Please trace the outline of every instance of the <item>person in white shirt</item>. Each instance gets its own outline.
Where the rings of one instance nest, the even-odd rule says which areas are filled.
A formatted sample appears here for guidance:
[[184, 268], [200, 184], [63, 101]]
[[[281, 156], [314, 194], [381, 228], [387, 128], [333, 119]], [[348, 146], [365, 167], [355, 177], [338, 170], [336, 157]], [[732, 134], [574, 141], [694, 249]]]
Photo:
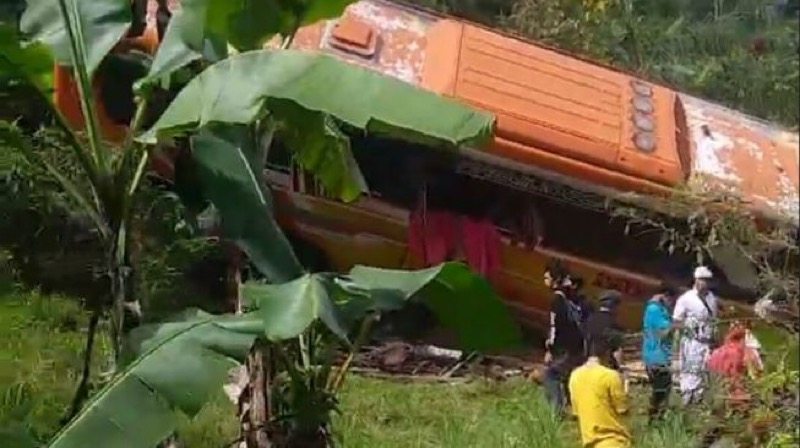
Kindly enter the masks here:
[[693, 288], [687, 291], [677, 299], [673, 314], [673, 319], [677, 327], [681, 329], [679, 344], [679, 384], [683, 405], [689, 405], [700, 401], [705, 390], [707, 379], [707, 361], [711, 351], [715, 329], [715, 321], [718, 311], [717, 299], [709, 289], [709, 283], [713, 276], [710, 270], [704, 266], [698, 266], [694, 272], [694, 283]]

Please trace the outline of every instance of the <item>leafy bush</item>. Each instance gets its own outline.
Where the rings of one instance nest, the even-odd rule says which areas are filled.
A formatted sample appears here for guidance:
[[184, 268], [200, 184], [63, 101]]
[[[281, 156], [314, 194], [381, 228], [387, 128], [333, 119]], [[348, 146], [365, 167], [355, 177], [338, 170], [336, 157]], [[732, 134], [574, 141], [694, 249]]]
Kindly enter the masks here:
[[[8, 144], [0, 149], [0, 247], [6, 251], [7, 269], [14, 271], [19, 280], [32, 287], [40, 287], [45, 291], [61, 293], [90, 300], [102, 300], [109, 288], [101, 275], [103, 259], [101, 248], [89, 225], [65, 199], [63, 192], [42, 169], [28, 163], [19, 149]], [[182, 301], [191, 298], [190, 305], [208, 308], [214, 305], [202, 288], [193, 287], [185, 272], [211, 254], [215, 244], [205, 240], [195, 240], [196, 231], [187, 220], [182, 205], [175, 195], [152, 182], [144, 182], [141, 203], [137, 216], [142, 225], [137, 242], [135, 262], [139, 268], [137, 285], [145, 308], [152, 306], [161, 315], [178, 310]], [[59, 133], [51, 129], [41, 129], [32, 136], [41, 155], [74, 182], [80, 182], [82, 178], [74, 160], [61, 142]]]
[[799, 61], [797, 57], [799, 33], [796, 2], [754, 2], [750, 0], [723, 2], [692, 2], [680, 0], [476, 0], [465, 2], [446, 0], [413, 0], [417, 4], [485, 23], [531, 39], [610, 64], [668, 84], [679, 90], [710, 99], [761, 118], [778, 121], [790, 127], [796, 127], [800, 119], [797, 106]]

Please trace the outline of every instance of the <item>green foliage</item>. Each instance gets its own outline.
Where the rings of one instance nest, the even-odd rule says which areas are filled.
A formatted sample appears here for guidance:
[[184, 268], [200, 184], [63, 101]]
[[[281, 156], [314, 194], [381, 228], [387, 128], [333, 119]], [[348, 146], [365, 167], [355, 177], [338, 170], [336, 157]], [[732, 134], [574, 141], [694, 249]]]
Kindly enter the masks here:
[[416, 271], [407, 271], [355, 266], [347, 276], [327, 273], [308, 274], [291, 282], [278, 285], [246, 284], [243, 293], [247, 302], [258, 304], [267, 329], [267, 337], [272, 340], [288, 339], [300, 335], [314, 321], [321, 320], [328, 329], [343, 340], [347, 340], [347, 333], [368, 314], [394, 311], [403, 308], [409, 300], [415, 299], [429, 307], [443, 325], [457, 333], [459, 346], [466, 350], [486, 351], [511, 348], [520, 343], [521, 335], [518, 327], [500, 298], [494, 292], [486, 280], [474, 274], [465, 265], [458, 263], [446, 263], [439, 266]]
[[515, 0], [414, 0], [410, 2], [424, 7], [438, 10], [443, 12], [486, 24], [493, 25], [498, 17], [511, 11]]
[[[223, 294], [222, 263], [217, 261], [222, 259], [220, 244], [209, 238], [203, 238], [190, 213], [175, 194], [158, 187], [149, 182], [144, 182], [141, 191], [142, 198], [135, 211], [137, 218], [133, 261], [136, 274], [136, 295], [141, 301], [145, 322], [156, 322], [187, 307], [196, 307], [211, 312], [225, 312], [226, 304], [219, 299]], [[206, 269], [202, 274], [192, 275], [199, 269]]]
[[570, 0], [518, 0], [510, 14], [499, 21], [503, 26], [513, 32], [635, 72], [645, 77], [661, 81], [687, 92], [707, 98], [765, 119], [776, 120], [792, 127], [798, 124], [797, 98], [800, 63], [797, 58], [799, 33], [797, 17], [778, 11], [772, 3], [743, 0], [731, 2], [705, 2], [625, 0], [592, 1]]
[[[58, 292], [90, 301], [107, 300], [107, 284], [96, 274], [102, 271], [103, 256], [98, 239], [91, 226], [71, 204], [68, 197], [42, 166], [29, 163], [20, 148], [4, 144], [0, 150], [0, 246], [10, 252], [9, 265], [26, 285], [40, 285], [44, 290]], [[146, 181], [142, 185], [142, 200], [135, 205], [138, 228], [133, 261], [137, 272], [136, 287], [148, 320], [180, 309], [180, 303], [214, 309], [202, 288], [193, 287], [185, 274], [193, 266], [211, 254], [215, 245], [206, 240], [195, 240], [197, 230], [188, 213], [174, 195]], [[43, 128], [30, 137], [37, 154], [87, 193], [90, 189], [74, 156], [68, 149], [61, 132], [51, 128]]]
[[327, 190], [347, 201], [355, 200], [366, 188], [351, 154], [348, 142], [329, 117], [366, 132], [384, 133], [407, 140], [450, 146], [481, 142], [491, 134], [492, 117], [366, 69], [343, 62], [330, 56], [297, 51], [281, 51], [261, 50], [232, 56], [212, 66], [191, 81], [180, 93], [152, 128], [138, 139], [152, 144], [157, 139], [192, 132], [212, 123], [250, 125], [267, 115], [281, 133], [303, 168], [316, 174]]
[[5, 446], [12, 446], [16, 448], [36, 448], [37, 446], [36, 442], [27, 432], [23, 427], [12, 427], [10, 428], [0, 428], [0, 442]]
[[91, 75], [97, 69], [104, 58], [123, 36], [130, 25], [130, 3], [125, 0], [95, 0], [91, 1], [69, 0], [65, 2], [69, 17], [80, 18], [79, 26], [75, 26], [68, 32], [60, 6], [58, 1], [44, 0], [29, 0], [21, 21], [21, 30], [34, 41], [44, 43], [52, 52], [55, 60], [65, 65], [72, 65], [76, 62], [73, 57], [72, 46], [77, 42], [69, 40], [71, 33], [85, 50], [80, 56], [86, 66], [86, 72]]
[[[93, 270], [101, 264], [98, 242], [89, 224], [77, 213], [68, 196], [42, 165], [31, 163], [20, 148], [0, 138], [0, 246], [11, 252], [12, 257], [10, 261], [24, 282], [30, 285], [39, 285], [50, 291], [57, 291], [91, 300], [101, 295]], [[80, 168], [67, 148], [61, 133], [50, 129], [41, 129], [30, 137], [29, 141], [38, 159], [44, 160], [84, 192], [89, 190], [80, 175]]]
[[[301, 166], [316, 173], [328, 189], [348, 200], [355, 199], [365, 188], [337, 122], [368, 132], [384, 132], [400, 138], [452, 147], [484, 139], [490, 136], [493, 117], [328, 57], [289, 51], [251, 51], [217, 62], [189, 83], [140, 142], [128, 139], [120, 149], [112, 148], [101, 136], [91, 85], [92, 74], [121, 36], [130, 19], [123, 2], [60, 0], [56, 3], [30, 2], [23, 18], [23, 28], [34, 40], [48, 45], [59, 62], [72, 64], [86, 126], [87, 139], [77, 135], [61, 119], [60, 123], [82, 174], [78, 185], [39, 155], [29, 135], [6, 123], [0, 129], [5, 142], [21, 150], [28, 164], [41, 164], [98, 232], [108, 269], [116, 374], [52, 439], [50, 446], [154, 446], [175, 429], [177, 409], [191, 416], [199, 410], [232, 366], [243, 360], [261, 334], [273, 338], [266, 348], [257, 343], [257, 357], [269, 356], [267, 368], [275, 398], [270, 415], [278, 415], [276, 424], [293, 445], [306, 446], [295, 439], [315, 436], [328, 428], [336, 394], [348, 367], [333, 372], [333, 354], [341, 341], [330, 338], [317, 319], [341, 339], [356, 328], [345, 328], [337, 319], [337, 306], [352, 297], [373, 299], [375, 289], [399, 291], [393, 295], [408, 297], [434, 283], [442, 286], [435, 294], [440, 305], [449, 301], [446, 296], [475, 295], [468, 270], [443, 282], [437, 276], [452, 269], [386, 286], [350, 284], [345, 288], [332, 281], [334, 274], [301, 276], [303, 271], [272, 215], [272, 204], [262, 174], [265, 152], [275, 132], [281, 132], [294, 148]], [[190, 133], [192, 162], [205, 197], [215, 206], [222, 224], [223, 236], [236, 242], [260, 272], [274, 281], [295, 281], [260, 288], [256, 312], [238, 316], [215, 316], [194, 313], [159, 324], [143, 325], [123, 340], [125, 306], [132, 298], [131, 269], [135, 265], [133, 243], [141, 220], [134, 213], [144, 197], [139, 187], [151, 152], [141, 144], [155, 144], [158, 137], [183, 136]], [[194, 33], [190, 43], [205, 44], [207, 38], [222, 38], [246, 48], [268, 36], [253, 36], [254, 14], [262, 11], [241, 3], [207, 2], [208, 10], [192, 10], [171, 25], [165, 63], [156, 68], [166, 75], [199, 57], [180, 39]], [[300, 22], [339, 14], [348, 1], [299, 3], [282, 11], [294, 18], [295, 25], [277, 24], [276, 30], [294, 32]], [[362, 321], [355, 347], [365, 338], [381, 306], [368, 304], [361, 314], [350, 315], [350, 323]], [[130, 133], [137, 134], [153, 90], [142, 89]], [[493, 326], [456, 320], [470, 335]], [[92, 328], [103, 308], [95, 303]], [[93, 350], [87, 344], [87, 364]], [[84, 373], [80, 392], [89, 376]]]
[[[379, 275], [369, 275], [371, 268], [355, 268], [347, 288], [338, 286], [335, 274], [310, 274], [280, 285], [251, 285], [243, 290], [257, 310], [238, 316], [227, 315], [219, 316], [189, 311], [170, 321], [138, 327], [130, 334], [121, 362], [122, 369], [51, 442], [52, 447], [82, 447], [88, 440], [108, 446], [149, 447], [162, 440], [176, 427], [175, 409], [191, 416], [199, 412], [213, 391], [221, 385], [229, 369], [244, 359], [257, 337], [262, 334], [278, 344], [269, 345], [266, 350], [276, 356], [272, 363], [279, 367], [271, 374], [280, 377], [268, 385], [272, 390], [277, 422], [288, 422], [287, 434], [312, 431], [328, 425], [332, 410], [336, 408], [335, 395], [347, 366], [333, 375], [334, 352], [352, 328], [346, 328], [339, 318], [348, 300], [375, 299], [373, 305], [361, 307], [362, 314], [353, 321], [360, 321], [365, 313], [384, 308], [396, 309], [401, 303], [390, 303], [386, 297], [395, 297], [403, 301], [417, 294], [430, 295], [429, 287], [444, 283], [447, 288], [432, 295], [440, 303], [457, 304], [460, 298], [471, 296], [480, 298], [486, 309], [491, 310], [501, 303], [498, 298], [473, 289], [484, 282], [465, 268], [447, 264], [436, 268], [411, 273], [382, 270]], [[510, 330], [497, 334], [486, 333], [503, 325], [516, 328], [507, 313], [501, 322], [489, 313], [483, 313], [478, 321], [455, 321], [459, 335], [466, 335], [465, 344], [479, 339], [486, 347], [496, 347], [519, 341], [499, 338], [508, 335]], [[340, 339], [334, 340], [326, 337], [317, 320]], [[299, 362], [288, 354], [299, 352]], [[362, 325], [361, 341], [367, 326]]]
[[128, 349], [124, 353], [122, 368], [114, 378], [86, 404], [79, 414], [50, 441], [49, 447], [83, 447], [89, 444], [100, 444], [106, 447], [153, 447], [163, 440], [173, 431], [176, 424], [175, 410], [179, 410], [191, 416], [199, 412], [213, 390], [219, 387], [232, 367], [243, 360], [262, 327], [259, 319], [252, 315], [219, 317], [198, 312], [187, 313], [180, 319], [165, 323], [142, 326], [134, 330], [128, 339]]
[[227, 43], [240, 51], [254, 50], [260, 48], [270, 38], [277, 34], [285, 36], [292, 35], [299, 26], [338, 16], [344, 8], [355, 0], [314, 0], [302, 2], [286, 2], [275, 0], [253, 2], [241, 0], [192, 0], [183, 2], [171, 21], [164, 39], [157, 53], [152, 69], [145, 82], [165, 76], [198, 59], [213, 63], [225, 58], [228, 52]]
[[[747, 294], [776, 298], [782, 296], [784, 304], [759, 315], [766, 320], [756, 322], [753, 331], [761, 343], [765, 367], [763, 374], [747, 384], [752, 398], [748, 405], [750, 413], [731, 415], [726, 385], [719, 382], [711, 392], [712, 425], [729, 434], [736, 434], [747, 440], [745, 446], [764, 446], [752, 440], [760, 437], [796, 441], [798, 390], [798, 354], [797, 327], [798, 292], [796, 228], [775, 222], [768, 228], [757, 226], [746, 205], [734, 195], [721, 191], [698, 194], [678, 189], [668, 197], [646, 199], [650, 212], [637, 207], [618, 207], [611, 212], [627, 220], [629, 226], [638, 226], [661, 233], [663, 247], [669, 251], [679, 250], [696, 254], [700, 263], [717, 264], [732, 284], [753, 283]], [[739, 261], [737, 267], [725, 259], [732, 256]], [[626, 197], [641, 205], [630, 194]], [[752, 277], [752, 281], [737, 277]]]
[[[276, 378], [269, 386], [272, 399], [271, 413], [285, 435], [301, 446], [305, 446], [302, 438], [329, 431], [333, 411], [338, 409], [336, 397], [354, 355], [368, 338], [373, 325], [384, 312], [400, 309], [410, 300], [416, 299], [430, 307], [446, 327], [456, 331], [460, 347], [470, 350], [487, 350], [513, 347], [520, 342], [519, 329], [502, 303], [485, 280], [474, 274], [466, 266], [456, 263], [447, 263], [438, 267], [412, 272], [381, 269], [357, 266], [347, 276], [321, 273], [309, 274], [291, 282], [278, 285], [247, 284], [243, 292], [247, 300], [259, 308], [256, 312], [264, 319], [266, 338], [276, 341], [297, 341], [268, 346], [265, 350], [274, 367], [269, 375]], [[335, 354], [343, 344], [351, 354], [341, 367], [334, 368]], [[353, 343], [347, 337], [352, 334], [357, 335]], [[295, 359], [286, 353], [297, 353]], [[461, 313], [452, 310], [464, 307]]]
[[244, 298], [252, 303], [257, 303], [260, 314], [265, 324], [265, 333], [267, 338], [274, 341], [280, 341], [296, 337], [301, 334], [314, 322], [319, 320], [335, 335], [347, 341], [347, 331], [343, 326], [330, 294], [333, 285], [331, 276], [318, 274], [307, 274], [290, 282], [274, 285], [246, 284], [243, 290]]
[[306, 109], [303, 118], [313, 118], [319, 114], [327, 114], [346, 124], [367, 132], [386, 133], [402, 139], [440, 145], [480, 144], [491, 135], [493, 120], [491, 115], [421, 90], [408, 84], [344, 62], [327, 55], [288, 50], [284, 51], [260, 50], [232, 56], [212, 66], [191, 81], [179, 94], [154, 126], [138, 139], [152, 144], [158, 137], [167, 137], [193, 131], [211, 123], [250, 124], [267, 112], [281, 122], [287, 114], [288, 126], [299, 125], [293, 119], [298, 111], [291, 109], [298, 106]]
[[45, 91], [51, 90], [53, 80], [52, 59], [48, 50], [43, 44], [33, 43], [23, 46], [18, 45], [21, 38], [15, 25], [0, 22], [0, 81], [2, 86], [9, 86], [11, 82], [23, 78], [29, 80], [39, 89]]
[[455, 331], [459, 346], [465, 350], [484, 351], [501, 350], [517, 346], [521, 340], [521, 331], [500, 298], [486, 280], [473, 274], [465, 265], [457, 263], [448, 263], [420, 271], [401, 271], [361, 266], [354, 267], [349, 274], [350, 279], [357, 284], [372, 288], [372, 299], [382, 312], [400, 309], [408, 299], [416, 298], [433, 312], [437, 319], [446, 327]]
[[765, 119], [774, 120], [794, 128], [800, 120], [796, 103], [800, 62], [797, 57], [799, 39], [797, 7], [788, 3], [756, 0], [740, 0], [725, 2], [696, 2], [681, 0], [477, 0], [466, 2], [443, 0], [411, 0], [416, 4], [506, 29], [513, 33], [635, 72], [644, 77], [660, 81], [686, 92], [701, 96]]
[[[74, 298], [52, 295], [16, 288], [12, 291], [0, 293], [0, 429], [6, 429], [18, 438], [27, 435], [39, 442], [47, 439], [58, 427], [60, 420], [68, 410], [70, 398], [74, 392], [74, 380], [80, 375], [82, 350], [84, 337], [82, 329], [88, 321], [88, 316]], [[109, 350], [108, 341], [102, 340], [95, 348], [99, 355]], [[4, 444], [0, 434], [0, 446], [17, 447], [12, 444]]]
[[798, 407], [800, 400], [800, 375], [797, 364], [798, 362], [797, 341], [784, 352], [775, 366], [755, 381], [754, 389], [758, 398], [758, 406], [753, 413], [751, 420], [756, 422], [761, 421], [769, 421], [769, 447], [781, 447], [796, 446], [800, 441], [800, 436], [798, 432], [798, 421], [800, 414]]
[[270, 191], [261, 186], [261, 170], [253, 165], [252, 157], [256, 151], [251, 129], [241, 126], [209, 127], [192, 136], [193, 158], [205, 195], [219, 212], [222, 226], [222, 236], [236, 244], [268, 279], [279, 282], [291, 280], [302, 273], [302, 269], [288, 241], [272, 216], [272, 200]]
[[[276, 281], [288, 281], [301, 274], [299, 264], [271, 214], [272, 203], [269, 191], [260, 186], [261, 170], [253, 167], [264, 163], [254, 126], [259, 126], [269, 135], [278, 131], [295, 153], [297, 161], [321, 180], [328, 191], [348, 201], [358, 198], [365, 186], [351, 153], [347, 139], [339, 132], [333, 119], [364, 131], [387, 133], [405, 139], [452, 146], [481, 141], [490, 135], [493, 118], [399, 82], [326, 56], [293, 51], [272, 51], [262, 50], [235, 55], [211, 66], [191, 81], [179, 94], [152, 128], [138, 139], [153, 144], [157, 139], [197, 133], [191, 137], [193, 162], [205, 195], [220, 213], [224, 237], [235, 242], [265, 276]], [[394, 104], [399, 107], [385, 108], [383, 104]]]
[[[349, 448], [385, 447], [389, 448], [428, 447], [460, 448], [467, 446], [512, 448], [576, 446], [578, 434], [574, 420], [560, 421], [553, 417], [539, 387], [524, 381], [491, 382], [475, 381], [465, 384], [439, 384], [386, 381], [353, 376], [344, 385], [339, 395], [341, 414], [333, 416], [333, 428], [338, 445]], [[7, 390], [7, 398], [0, 403], [0, 428], [8, 428], [21, 438], [28, 431], [37, 442], [44, 441], [58, 430], [59, 420], [67, 410], [74, 386], [67, 378], [73, 379], [79, 375], [83, 334], [80, 328], [55, 328], [48, 314], [31, 315], [31, 304], [40, 302], [39, 310], [49, 309], [55, 315], [69, 315], [74, 312], [80, 327], [89, 317], [69, 299], [21, 292], [0, 297], [0, 395]], [[239, 427], [234, 404], [220, 390], [212, 395], [213, 401], [192, 419], [180, 416], [178, 432], [187, 447], [224, 447], [237, 438]], [[694, 446], [697, 428], [695, 415], [670, 414], [663, 425], [648, 427], [644, 421], [648, 389], [633, 388], [633, 408], [630, 421], [637, 448]], [[10, 443], [0, 435], [0, 447], [18, 447]], [[97, 352], [109, 353], [108, 343], [103, 343]]]

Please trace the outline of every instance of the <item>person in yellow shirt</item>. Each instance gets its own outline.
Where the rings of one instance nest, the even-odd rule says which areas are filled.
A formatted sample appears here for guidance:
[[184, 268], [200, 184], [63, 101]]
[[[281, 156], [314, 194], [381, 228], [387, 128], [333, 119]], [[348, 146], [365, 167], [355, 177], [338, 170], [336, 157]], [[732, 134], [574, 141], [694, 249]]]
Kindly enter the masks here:
[[589, 348], [589, 357], [586, 363], [574, 370], [570, 377], [569, 384], [573, 414], [578, 418], [583, 447], [600, 448], [628, 448], [632, 446], [632, 438], [622, 416], [628, 412], [628, 403], [624, 381], [620, 372], [611, 368], [615, 355], [610, 348], [621, 346], [610, 341], [601, 339], [593, 342]]

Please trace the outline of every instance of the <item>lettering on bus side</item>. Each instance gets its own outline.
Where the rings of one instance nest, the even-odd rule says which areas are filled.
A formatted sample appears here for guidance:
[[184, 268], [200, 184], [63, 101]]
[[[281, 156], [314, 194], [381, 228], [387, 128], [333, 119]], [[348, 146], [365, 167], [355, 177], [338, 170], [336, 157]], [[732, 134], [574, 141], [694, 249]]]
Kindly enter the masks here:
[[613, 289], [622, 293], [623, 295], [637, 297], [641, 294], [642, 289], [638, 282], [614, 276], [606, 272], [599, 272], [595, 277], [592, 284], [594, 286], [603, 289]]

